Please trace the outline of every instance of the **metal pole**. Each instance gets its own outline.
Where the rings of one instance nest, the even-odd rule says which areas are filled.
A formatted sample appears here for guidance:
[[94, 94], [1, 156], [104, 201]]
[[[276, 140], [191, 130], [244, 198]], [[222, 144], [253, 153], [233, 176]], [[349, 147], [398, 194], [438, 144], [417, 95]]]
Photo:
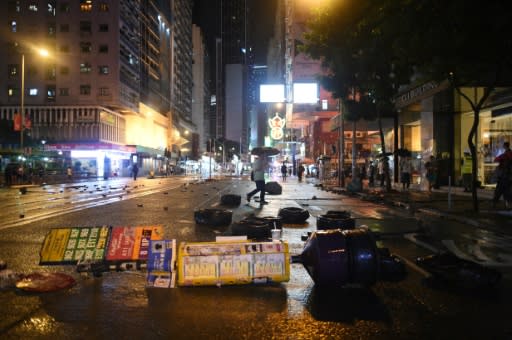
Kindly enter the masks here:
[[24, 105], [24, 99], [25, 77], [25, 57], [23, 53], [22, 52], [21, 59], [21, 104], [20, 102], [21, 110], [21, 116], [20, 137], [20, 145], [22, 154], [24, 154], [24, 122], [25, 118]]
[[209, 179], [211, 179], [212, 165], [212, 141], [210, 138], [209, 142], [210, 146], [209, 161]]
[[451, 196], [451, 176], [448, 176], [448, 187], [449, 185], [448, 190], [448, 207], [450, 210], [452, 205]]

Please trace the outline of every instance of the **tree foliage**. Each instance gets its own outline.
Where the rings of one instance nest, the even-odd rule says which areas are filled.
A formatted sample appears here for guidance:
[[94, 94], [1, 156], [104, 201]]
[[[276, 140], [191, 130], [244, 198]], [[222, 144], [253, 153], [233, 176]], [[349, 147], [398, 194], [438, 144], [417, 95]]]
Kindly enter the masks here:
[[[440, 0], [345, 0], [331, 2], [318, 11], [308, 26], [310, 30], [305, 36], [306, 42], [303, 50], [314, 58], [320, 59], [330, 72], [324, 84], [338, 98], [348, 98], [349, 89], [357, 88], [362, 93], [369, 96], [375, 104], [375, 112], [379, 115], [384, 107], [389, 112], [389, 104], [401, 85], [410, 85], [431, 80], [449, 80], [452, 87], [472, 107], [474, 119], [467, 141], [473, 157], [473, 206], [478, 212], [478, 200], [476, 194], [476, 182], [478, 178], [477, 155], [474, 143], [479, 121], [479, 113], [497, 87], [509, 86], [512, 81], [512, 36], [508, 33], [512, 19], [512, 5], [505, 1], [493, 0], [482, 2], [459, 0], [444, 1]], [[462, 87], [480, 87], [482, 95], [473, 98], [468, 96], [462, 91]]]

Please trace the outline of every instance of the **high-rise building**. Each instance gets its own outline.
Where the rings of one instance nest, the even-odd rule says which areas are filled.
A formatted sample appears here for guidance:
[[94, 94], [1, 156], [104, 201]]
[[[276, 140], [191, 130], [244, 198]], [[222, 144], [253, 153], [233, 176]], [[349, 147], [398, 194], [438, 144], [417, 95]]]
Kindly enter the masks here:
[[[84, 171], [99, 175], [128, 174], [132, 163], [137, 161], [143, 172], [165, 165], [165, 151], [176, 160], [181, 146], [188, 142], [183, 136], [184, 130], [193, 131], [191, 104], [192, 68], [191, 0], [176, 0], [167, 2], [156, 0], [46, 1], [43, 6], [39, 1], [9, 0], [0, 3], [0, 11], [9, 24], [2, 27], [0, 42], [8, 48], [0, 50], [0, 75], [0, 85], [7, 90], [0, 93], [0, 119], [11, 122], [21, 113], [32, 126], [25, 126], [25, 134], [20, 134], [20, 142], [11, 141], [10, 148], [33, 146], [40, 140], [46, 140], [46, 150], [62, 151], [68, 163], [80, 162]], [[36, 48], [45, 48], [50, 55], [44, 59], [35, 54]]]

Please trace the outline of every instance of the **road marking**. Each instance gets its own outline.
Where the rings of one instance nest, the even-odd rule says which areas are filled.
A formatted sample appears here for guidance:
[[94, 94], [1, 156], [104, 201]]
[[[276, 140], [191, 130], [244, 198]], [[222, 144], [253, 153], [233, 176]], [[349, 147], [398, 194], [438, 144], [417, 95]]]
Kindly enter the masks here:
[[[442, 240], [443, 245], [451, 252], [458, 257], [470, 261], [475, 262], [475, 258], [481, 264], [485, 266], [494, 267], [508, 267], [512, 266], [512, 261], [496, 261], [484, 255], [481, 251], [477, 254], [483, 255], [482, 258], [476, 258], [476, 253], [474, 258], [469, 256], [459, 249], [453, 240]], [[502, 256], [501, 259], [505, 259]], [[510, 260], [510, 258], [507, 259]]]

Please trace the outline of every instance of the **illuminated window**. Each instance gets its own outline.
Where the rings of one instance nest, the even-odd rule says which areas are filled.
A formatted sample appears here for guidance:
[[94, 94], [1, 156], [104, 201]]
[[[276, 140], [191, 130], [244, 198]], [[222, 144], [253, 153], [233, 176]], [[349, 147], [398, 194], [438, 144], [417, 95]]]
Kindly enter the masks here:
[[11, 32], [17, 32], [17, 22], [14, 20], [12, 20], [11, 23]]
[[80, 5], [80, 10], [83, 12], [91, 12], [92, 10], [92, 1], [90, 0], [81, 0]]
[[29, 11], [32, 11], [37, 12], [38, 10], [37, 4], [32, 3], [34, 4], [29, 4], [28, 7]]
[[89, 63], [81, 63], [80, 66], [80, 73], [90, 73], [91, 71], [91, 64]]
[[37, 96], [38, 92], [38, 89], [36, 88], [30, 88], [29, 91], [29, 96]]
[[56, 93], [56, 87], [53, 85], [48, 85], [47, 88], [47, 101], [55, 101]]
[[109, 67], [106, 65], [101, 65], [103, 66], [99, 66], [99, 74], [104, 75], [110, 74], [109, 73]]
[[322, 101], [322, 110], [327, 110], [328, 108], [328, 100], [324, 99]]
[[80, 95], [90, 95], [91, 93], [91, 86], [89, 85], [80, 85]]
[[109, 7], [107, 3], [100, 3], [99, 8], [100, 11], [103, 12], [107, 12], [109, 11]]
[[56, 12], [55, 8], [55, 4], [49, 3], [47, 5], [47, 9], [48, 13], [54, 16], [55, 16]]
[[17, 88], [9, 87], [8, 90], [8, 96], [11, 97], [18, 97], [19, 95], [19, 89]]

